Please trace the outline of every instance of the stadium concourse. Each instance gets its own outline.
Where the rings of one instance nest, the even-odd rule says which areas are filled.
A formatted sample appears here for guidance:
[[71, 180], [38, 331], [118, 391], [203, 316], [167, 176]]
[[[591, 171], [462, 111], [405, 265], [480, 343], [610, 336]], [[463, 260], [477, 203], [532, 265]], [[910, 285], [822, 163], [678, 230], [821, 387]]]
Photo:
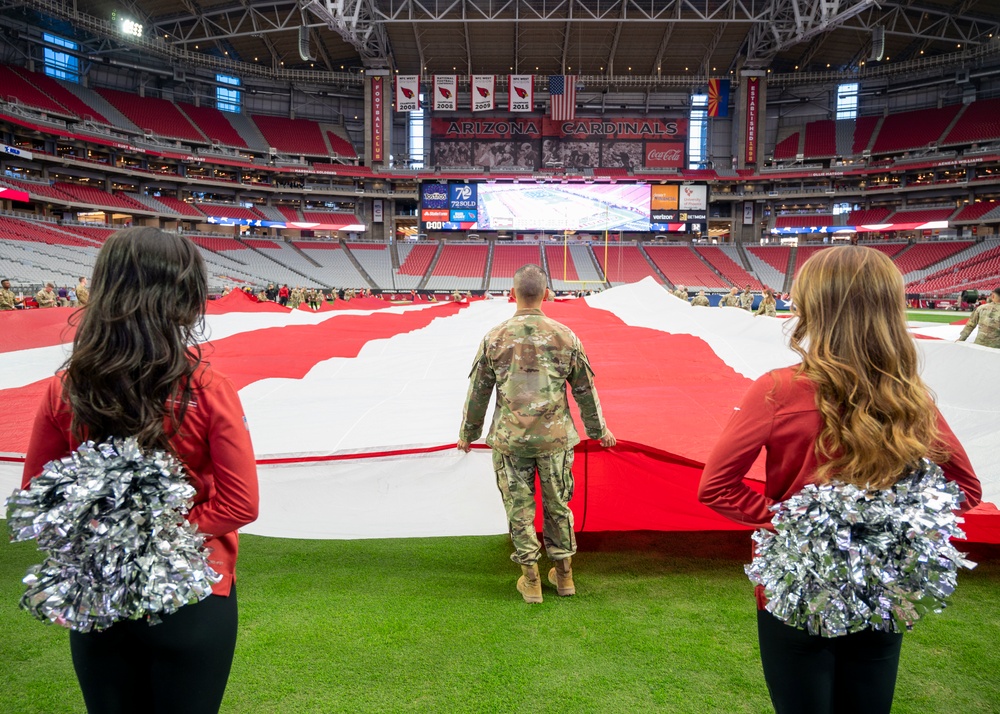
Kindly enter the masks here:
[[[454, 448], [477, 337], [513, 313], [513, 305], [502, 299], [396, 305], [376, 299], [359, 299], [318, 312], [256, 303], [238, 291], [210, 305], [206, 328], [205, 358], [235, 381], [248, 416], [260, 471], [261, 517], [245, 531], [266, 536], [333, 539], [498, 534], [508, 530], [485, 446], [463, 455]], [[794, 363], [781, 318], [755, 318], [743, 310], [696, 308], [668, 294], [651, 278], [585, 298], [546, 303], [545, 313], [573, 328], [587, 346], [608, 423], [620, 440], [615, 449], [603, 450], [586, 441], [578, 447], [576, 494], [572, 503], [579, 531], [672, 530], [730, 530], [738, 527], [697, 503], [695, 493], [702, 463], [750, 382], [768, 370]], [[995, 374], [1000, 366], [1000, 351], [954, 342], [959, 325], [913, 327], [921, 354], [924, 377], [936, 395], [940, 408], [968, 451], [984, 488], [984, 503], [967, 515], [965, 529], [972, 542], [1000, 543], [1000, 400], [1000, 380], [985, 379], [970, 390], [966, 375]], [[32, 414], [44, 388], [67, 353], [72, 334], [67, 310], [35, 310], [6, 315], [0, 346], [0, 395], [8, 417], [0, 426], [0, 488], [12, 490], [18, 482]], [[749, 478], [762, 479], [760, 458]]]

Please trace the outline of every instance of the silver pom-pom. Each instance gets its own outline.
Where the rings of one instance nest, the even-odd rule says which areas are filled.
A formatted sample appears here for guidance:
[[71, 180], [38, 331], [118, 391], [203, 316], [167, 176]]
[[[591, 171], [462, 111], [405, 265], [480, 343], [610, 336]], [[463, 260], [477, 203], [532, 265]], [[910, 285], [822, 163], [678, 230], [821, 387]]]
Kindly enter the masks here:
[[752, 536], [758, 547], [755, 559], [744, 569], [752, 582], [765, 586], [768, 611], [787, 624], [823, 637], [835, 637], [867, 629], [896, 632], [912, 629], [915, 622], [929, 612], [940, 612], [956, 586], [958, 567], [974, 568], [952, 544], [951, 538], [965, 538], [959, 524], [964, 521], [955, 512], [964, 498], [956, 483], [946, 480], [940, 467], [925, 458], [919, 467], [886, 490], [866, 490], [847, 484], [807, 485], [802, 491], [772, 508], [774, 532], [760, 530]]
[[27, 588], [20, 605], [37, 618], [81, 632], [106, 629], [119, 620], [147, 618], [153, 624], [184, 605], [200, 601], [211, 594], [211, 586], [222, 578], [207, 564], [203, 535], [185, 519], [195, 494], [179, 461], [169, 453], [143, 451], [133, 437], [96, 445], [87, 441], [68, 457], [48, 463], [27, 489], [15, 491], [6, 503], [12, 542], [36, 539], [40, 549], [48, 553], [43, 563], [31, 567], [23, 580]]

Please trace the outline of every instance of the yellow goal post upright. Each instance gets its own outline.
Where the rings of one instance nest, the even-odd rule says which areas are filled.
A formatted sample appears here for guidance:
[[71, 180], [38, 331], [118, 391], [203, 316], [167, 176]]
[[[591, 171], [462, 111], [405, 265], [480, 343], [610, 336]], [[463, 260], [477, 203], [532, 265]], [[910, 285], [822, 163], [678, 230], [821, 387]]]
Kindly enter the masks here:
[[606, 286], [607, 282], [606, 266], [608, 265], [609, 237], [609, 231], [605, 230], [603, 246], [604, 256], [603, 264], [599, 261], [598, 267], [601, 271], [601, 276], [599, 281], [591, 280], [574, 280], [568, 279], [569, 250], [569, 242], [570, 236], [574, 235], [576, 231], [566, 230], [563, 233], [563, 271], [561, 281], [567, 284], [576, 284], [581, 285], [581, 290], [588, 290], [587, 285], [596, 285], [602, 288]]

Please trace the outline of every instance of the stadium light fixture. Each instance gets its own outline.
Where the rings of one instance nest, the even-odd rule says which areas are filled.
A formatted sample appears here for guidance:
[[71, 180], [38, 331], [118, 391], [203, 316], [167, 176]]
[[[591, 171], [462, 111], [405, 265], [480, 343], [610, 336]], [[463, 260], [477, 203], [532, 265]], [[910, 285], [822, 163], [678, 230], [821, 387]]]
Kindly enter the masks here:
[[121, 22], [121, 30], [123, 34], [136, 37], [142, 37], [143, 33], [143, 25], [127, 18], [123, 18]]

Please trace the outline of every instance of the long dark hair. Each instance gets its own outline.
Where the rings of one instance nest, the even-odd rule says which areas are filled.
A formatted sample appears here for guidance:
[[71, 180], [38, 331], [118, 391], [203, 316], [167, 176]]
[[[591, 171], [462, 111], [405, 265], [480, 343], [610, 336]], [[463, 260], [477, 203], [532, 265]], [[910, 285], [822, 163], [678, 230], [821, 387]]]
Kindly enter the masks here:
[[198, 250], [188, 238], [149, 227], [138, 227], [120, 230], [109, 237], [96, 258], [89, 303], [82, 311], [72, 354], [65, 366], [64, 391], [72, 413], [72, 428], [75, 438], [101, 441], [111, 437], [135, 436], [145, 448], [170, 449], [169, 439], [177, 433], [191, 400], [193, 375], [201, 363], [201, 351], [196, 339], [203, 319], [207, 294], [206, 267]]

